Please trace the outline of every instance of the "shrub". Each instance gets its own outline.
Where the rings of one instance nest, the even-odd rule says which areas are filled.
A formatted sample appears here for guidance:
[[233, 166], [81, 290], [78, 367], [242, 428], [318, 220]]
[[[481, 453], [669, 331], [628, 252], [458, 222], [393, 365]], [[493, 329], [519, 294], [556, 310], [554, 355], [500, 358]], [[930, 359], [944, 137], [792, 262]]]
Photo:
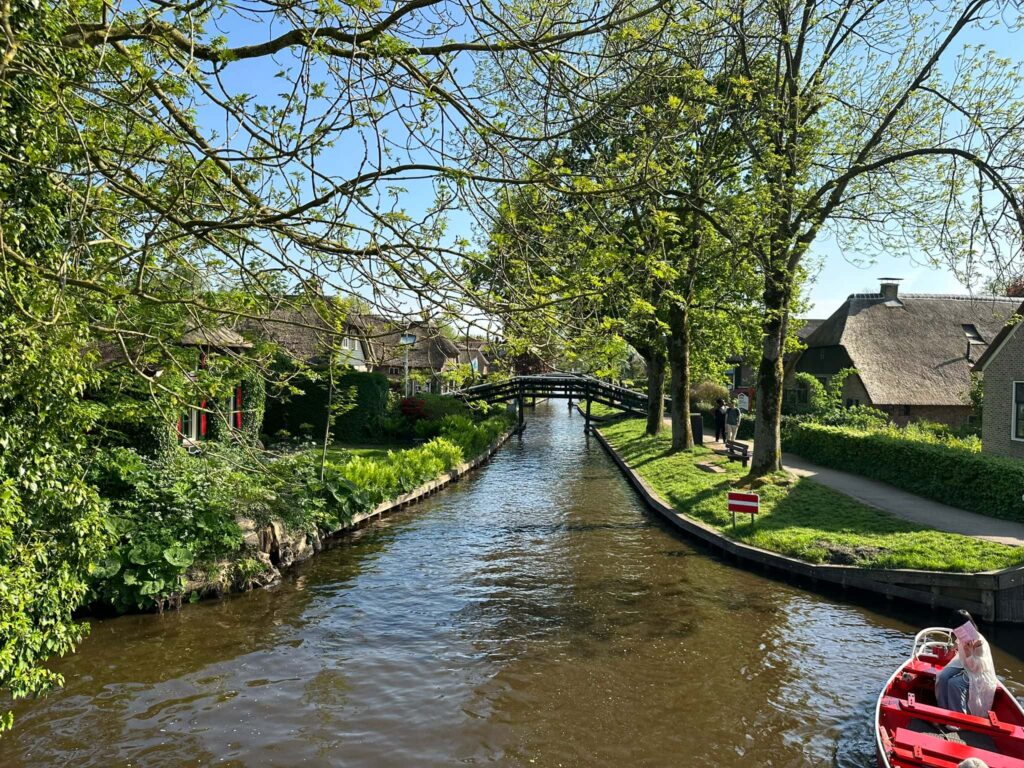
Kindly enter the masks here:
[[914, 439], [928, 430], [908, 433], [894, 428], [867, 430], [802, 423], [786, 429], [783, 447], [822, 465], [851, 472], [886, 482], [919, 495], [987, 516], [1024, 521], [1024, 463], [1011, 459], [980, 453], [967, 441], [943, 441], [933, 436], [928, 439]]
[[718, 383], [710, 381], [703, 381], [695, 386], [691, 391], [691, 399], [697, 401], [709, 404], [713, 408], [719, 398], [728, 402], [730, 395], [728, 388]]
[[254, 506], [268, 503], [269, 491], [256, 473], [238, 470], [246, 462], [243, 456], [230, 446], [211, 444], [201, 457], [193, 457], [180, 450], [167, 451], [155, 458], [142, 457], [130, 449], [113, 449], [100, 454], [91, 469], [90, 478], [110, 502], [106, 524], [115, 537], [114, 545], [93, 571], [93, 598], [120, 610], [159, 607], [180, 596], [186, 570], [193, 563], [235, 551], [241, 544], [241, 532], [234, 519]]
[[[352, 441], [366, 441], [378, 436], [381, 424], [386, 415], [388, 403], [388, 385], [386, 377], [381, 374], [356, 371], [345, 371], [335, 380], [335, 405], [342, 393], [353, 392], [354, 407], [336, 415], [333, 426], [336, 435]], [[304, 432], [322, 436], [328, 412], [328, 383], [326, 373], [319, 372], [316, 379], [303, 375], [296, 379], [295, 386], [302, 392], [284, 397], [271, 398], [266, 404], [263, 428], [268, 435], [282, 429]]]

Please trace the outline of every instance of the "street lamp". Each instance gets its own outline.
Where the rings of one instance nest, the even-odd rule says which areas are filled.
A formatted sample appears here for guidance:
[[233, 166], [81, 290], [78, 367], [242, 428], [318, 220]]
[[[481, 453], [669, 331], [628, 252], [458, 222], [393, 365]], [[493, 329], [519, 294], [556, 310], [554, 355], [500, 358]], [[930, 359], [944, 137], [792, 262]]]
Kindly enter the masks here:
[[409, 350], [416, 340], [415, 334], [407, 332], [400, 337], [400, 343], [405, 347], [404, 362], [404, 386], [405, 396], [409, 397]]

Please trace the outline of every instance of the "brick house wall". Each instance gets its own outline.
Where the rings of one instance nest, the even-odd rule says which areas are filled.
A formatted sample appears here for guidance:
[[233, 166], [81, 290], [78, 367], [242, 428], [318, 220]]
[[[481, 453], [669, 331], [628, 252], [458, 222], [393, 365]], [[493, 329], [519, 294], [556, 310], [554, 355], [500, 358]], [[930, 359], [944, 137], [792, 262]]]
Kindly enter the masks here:
[[1024, 381], [1024, 333], [1017, 332], [1010, 335], [985, 366], [983, 377], [983, 410], [982, 433], [983, 450], [989, 453], [1024, 459], [1024, 441], [1012, 439], [1013, 381]]

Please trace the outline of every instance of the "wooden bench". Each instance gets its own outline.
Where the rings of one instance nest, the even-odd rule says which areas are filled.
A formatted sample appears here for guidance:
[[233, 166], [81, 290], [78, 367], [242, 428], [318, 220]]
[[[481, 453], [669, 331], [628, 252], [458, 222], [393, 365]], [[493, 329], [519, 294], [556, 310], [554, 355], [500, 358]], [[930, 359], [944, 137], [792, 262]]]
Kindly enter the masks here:
[[1024, 728], [1000, 721], [995, 712], [989, 712], [986, 718], [978, 717], [970, 714], [957, 712], [918, 702], [912, 693], [906, 700], [893, 697], [883, 697], [880, 703], [880, 713], [900, 715], [910, 718], [917, 718], [927, 722], [953, 726], [988, 736], [1012, 739], [1024, 744]]
[[749, 460], [749, 444], [736, 441], [730, 441], [726, 443], [726, 455], [729, 461], [740, 461], [743, 467], [747, 467]]
[[927, 768], [955, 768], [963, 760], [970, 757], [978, 757], [990, 768], [1024, 768], [1024, 760], [1017, 758], [945, 740], [933, 735], [911, 731], [903, 728], [897, 728], [891, 742], [892, 756], [905, 765], [929, 766]]

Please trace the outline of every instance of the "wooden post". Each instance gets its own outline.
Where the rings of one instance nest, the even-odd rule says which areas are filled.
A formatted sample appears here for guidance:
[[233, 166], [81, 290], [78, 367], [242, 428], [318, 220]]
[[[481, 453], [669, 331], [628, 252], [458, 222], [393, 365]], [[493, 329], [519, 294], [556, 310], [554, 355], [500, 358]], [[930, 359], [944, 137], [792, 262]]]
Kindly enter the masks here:
[[591, 420], [591, 399], [589, 394], [586, 401], [585, 422], [585, 432], [588, 434], [591, 428], [590, 424]]
[[524, 415], [525, 404], [524, 389], [521, 383], [520, 385], [517, 402], [518, 420], [518, 432], [522, 433], [524, 427], [524, 423], [525, 413]]

